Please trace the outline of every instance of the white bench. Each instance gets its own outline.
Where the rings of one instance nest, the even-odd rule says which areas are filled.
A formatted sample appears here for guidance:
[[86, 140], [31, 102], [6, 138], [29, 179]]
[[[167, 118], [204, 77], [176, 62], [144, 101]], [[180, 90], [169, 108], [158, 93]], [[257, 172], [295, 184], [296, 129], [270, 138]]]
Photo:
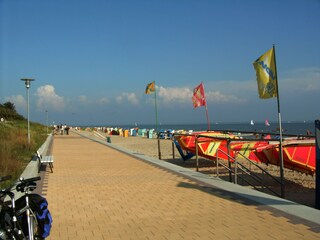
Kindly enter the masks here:
[[39, 150], [38, 152], [37, 150], [36, 155], [39, 161], [39, 167], [38, 172], [40, 172], [41, 166], [44, 165], [49, 165], [50, 168], [52, 173], [53, 173], [53, 167], [54, 157], [52, 156], [44, 156], [40, 155]]

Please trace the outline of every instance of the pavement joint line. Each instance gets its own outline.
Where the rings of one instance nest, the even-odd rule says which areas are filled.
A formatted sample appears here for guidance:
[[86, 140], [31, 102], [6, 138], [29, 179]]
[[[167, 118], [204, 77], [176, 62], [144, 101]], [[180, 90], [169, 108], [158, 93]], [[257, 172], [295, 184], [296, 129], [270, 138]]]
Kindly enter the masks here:
[[265, 205], [293, 216], [302, 219], [318, 224], [320, 224], [320, 210], [303, 205], [284, 199], [248, 188], [228, 182], [218, 178], [209, 176], [205, 174], [201, 173], [188, 169], [154, 158], [147, 156], [143, 154], [138, 154], [122, 147], [116, 146], [106, 141], [98, 140], [92, 137], [85, 134], [74, 131], [77, 134], [83, 137], [112, 148], [140, 160], [147, 162], [151, 164], [162, 168], [168, 170], [177, 174], [204, 184], [214, 188], [218, 188], [241, 197], [252, 201], [261, 205]]

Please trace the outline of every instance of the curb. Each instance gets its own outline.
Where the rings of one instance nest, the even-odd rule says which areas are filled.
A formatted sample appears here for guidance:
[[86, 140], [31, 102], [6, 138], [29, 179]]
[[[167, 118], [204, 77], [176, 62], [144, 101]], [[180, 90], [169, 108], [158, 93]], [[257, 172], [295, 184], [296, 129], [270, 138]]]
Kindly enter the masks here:
[[[35, 177], [39, 175], [38, 171], [39, 169], [39, 162], [36, 156], [34, 155], [29, 163], [26, 167], [23, 172], [20, 176], [20, 178], [24, 178], [25, 179]], [[42, 153], [42, 155], [47, 152], [51, 142], [53, 139], [53, 135], [51, 134], [49, 134], [46, 140], [38, 150], [41, 155]], [[16, 199], [20, 198], [24, 194], [15, 190], [13, 190]]]

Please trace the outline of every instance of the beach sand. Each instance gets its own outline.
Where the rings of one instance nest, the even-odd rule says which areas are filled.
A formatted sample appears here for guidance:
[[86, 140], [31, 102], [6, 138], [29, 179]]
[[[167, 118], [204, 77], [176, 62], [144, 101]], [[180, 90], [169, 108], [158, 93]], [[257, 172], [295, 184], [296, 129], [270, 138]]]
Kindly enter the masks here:
[[[285, 169], [284, 173], [285, 179], [285, 198], [298, 203], [312, 207], [315, 207], [315, 176], [311, 176]], [[106, 135], [105, 133], [99, 132], [104, 137], [110, 137], [111, 144], [142, 154], [158, 159], [159, 159], [158, 140], [139, 136], [133, 137], [132, 136], [126, 137], [114, 135]], [[173, 147], [172, 141], [168, 139], [160, 139], [160, 145], [161, 161], [166, 161], [190, 169], [196, 170], [196, 162], [195, 157], [184, 162], [175, 147]], [[216, 170], [215, 161], [210, 160], [199, 157], [199, 172], [213, 176], [216, 176]], [[280, 175], [279, 167], [262, 164], [260, 165], [278, 179]], [[269, 186], [273, 190], [280, 194], [280, 189], [279, 184], [275, 184], [274, 180], [270, 180], [266, 179], [265, 185]], [[229, 180], [229, 175], [225, 170], [220, 169], [219, 177], [227, 181]], [[250, 187], [246, 182], [238, 180], [238, 184]], [[257, 175], [261, 175], [261, 170], [256, 172]], [[98, 137], [91, 132], [90, 135]], [[255, 168], [251, 166], [247, 166], [251, 169]], [[257, 185], [257, 189], [262, 187]], [[174, 157], [172, 156], [174, 151]]]

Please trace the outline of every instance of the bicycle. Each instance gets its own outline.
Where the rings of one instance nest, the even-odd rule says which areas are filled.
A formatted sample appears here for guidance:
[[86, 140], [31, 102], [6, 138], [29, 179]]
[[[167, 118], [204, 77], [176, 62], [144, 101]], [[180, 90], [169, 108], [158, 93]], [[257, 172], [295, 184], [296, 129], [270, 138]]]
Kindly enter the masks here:
[[[36, 210], [36, 206], [31, 207], [30, 204], [31, 196], [37, 196], [42, 197], [36, 194], [30, 194], [36, 187], [36, 181], [40, 180], [40, 177], [36, 177], [32, 178], [26, 179], [21, 178], [16, 182], [15, 188], [10, 187], [5, 189], [0, 190], [0, 203], [1, 207], [0, 218], [0, 240], [38, 240], [43, 239], [40, 234], [40, 229], [38, 223]], [[16, 200], [13, 191], [14, 189], [19, 192], [24, 193], [23, 196]], [[0, 181], [8, 180], [11, 176], [6, 176], [1, 178], [0, 177]], [[10, 201], [5, 201], [7, 195], [10, 199]]]

